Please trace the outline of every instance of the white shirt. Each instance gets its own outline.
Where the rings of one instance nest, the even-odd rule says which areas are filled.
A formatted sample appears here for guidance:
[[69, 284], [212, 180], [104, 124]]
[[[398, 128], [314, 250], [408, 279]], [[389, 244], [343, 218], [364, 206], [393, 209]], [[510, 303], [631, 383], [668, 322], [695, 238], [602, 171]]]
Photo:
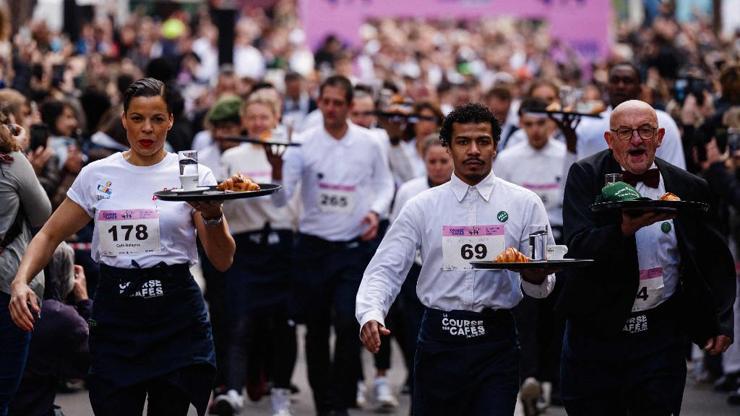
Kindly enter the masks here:
[[200, 151], [204, 149], [208, 146], [213, 143], [212, 135], [210, 131], [206, 129], [199, 132], [194, 135], [193, 141], [191, 146], [192, 150]]
[[566, 153], [565, 145], [550, 138], [542, 149], [536, 149], [531, 146], [528, 141], [506, 148], [497, 157], [494, 163], [494, 170], [497, 176], [502, 179], [524, 187], [536, 193], [542, 200], [547, 211], [551, 226], [562, 226], [563, 222], [562, 216], [563, 192], [562, 168]]
[[388, 211], [393, 195], [394, 188], [387, 162], [383, 157], [381, 147], [368, 130], [349, 123], [347, 133], [338, 140], [329, 135], [322, 125], [299, 135], [297, 141], [302, 142], [302, 146], [289, 148], [284, 154], [283, 177], [283, 190], [272, 195], [276, 205], [282, 206], [291, 198], [299, 182], [303, 210], [299, 222], [299, 231], [332, 241], [349, 241], [361, 235], [366, 226], [361, 223], [370, 210], [379, 214]]
[[428, 178], [425, 176], [421, 177], [415, 178], [402, 184], [396, 194], [390, 219], [393, 221], [397, 218], [405, 204], [411, 199], [422, 192], [430, 188]]
[[[291, 202], [282, 207], [276, 207], [271, 198], [260, 197], [248, 199], [225, 201], [223, 208], [224, 214], [228, 221], [232, 234], [237, 234], [262, 230], [266, 223], [270, 223], [270, 228], [278, 230], [294, 230], [296, 226], [298, 213], [297, 198], [293, 198]], [[223, 153], [221, 160], [227, 176], [231, 176], [237, 173], [241, 173], [258, 183], [272, 183], [272, 168], [266, 157], [265, 151], [261, 145], [250, 144], [238, 146], [227, 150]]]
[[204, 148], [198, 151], [198, 162], [203, 165], [207, 166], [211, 170], [218, 181], [222, 181], [228, 177], [221, 161], [222, 153], [217, 143], [213, 142]]
[[[463, 310], [479, 312], [486, 308], [511, 309], [523, 298], [522, 289], [532, 297], [543, 298], [554, 288], [555, 276], [551, 275], [540, 285], [534, 285], [520, 280], [519, 274], [505, 270], [487, 271], [446, 267], [443, 230], [451, 225], [460, 228], [464, 226], [497, 227], [502, 233], [503, 241], [498, 241], [498, 252], [488, 252], [482, 260], [492, 260], [507, 247], [514, 247], [528, 255], [528, 225], [548, 225], [547, 214], [537, 195], [523, 188], [499, 179], [492, 172], [474, 187], [469, 186], [453, 175], [451, 181], [423, 192], [410, 200], [392, 225], [365, 271], [356, 299], [356, 316], [361, 326], [372, 319], [382, 323], [414, 260], [417, 248], [421, 250], [422, 266], [417, 286], [417, 295], [425, 306], [446, 311]], [[549, 245], [553, 241], [550, 232]]]
[[[610, 115], [612, 110], [610, 109], [601, 113], [601, 119], [586, 117], [582, 119], [576, 130], [577, 138], [576, 160], [580, 160], [587, 157], [607, 149], [608, 146], [604, 137], [604, 133], [610, 129]], [[658, 124], [658, 128], [665, 128], [665, 134], [661, 145], [656, 152], [656, 156], [680, 168], [685, 169], [686, 167], [680, 132], [675, 122], [668, 114], [663, 111], [656, 109]]]
[[[170, 152], [161, 162], [151, 166], [135, 166], [125, 160], [122, 153], [118, 153], [94, 162], [83, 168], [68, 191], [67, 196], [84, 210], [95, 221], [92, 243], [92, 258], [97, 262], [120, 268], [132, 268], [132, 259], [143, 268], [152, 267], [163, 261], [168, 265], [188, 263], [192, 265], [197, 262], [196, 229], [192, 220], [193, 208], [185, 202], [170, 202], [157, 200], [153, 195], [158, 190], [180, 188], [178, 156]], [[101, 246], [101, 237], [122, 246], [121, 250], [133, 250], [128, 254], [106, 254]], [[215, 185], [216, 181], [210, 169], [202, 165], [198, 166], [200, 185]], [[155, 245], [155, 228], [158, 232], [158, 243], [152, 252], [137, 248], [128, 249], [126, 244], [146, 246], [144, 242]]]
[[[652, 309], [670, 298], [675, 291], [679, 281], [680, 254], [675, 233], [675, 225], [671, 219], [640, 228], [635, 234], [638, 260], [641, 278], [637, 294], [642, 297], [633, 304], [633, 311], [643, 308]], [[666, 192], [663, 179], [661, 174], [658, 188], [652, 188], [639, 181], [634, 188], [644, 197], [658, 199]], [[662, 283], [663, 288], [657, 288], [658, 299], [652, 299], [650, 291], [656, 285], [648, 283], [645, 275], [647, 271], [658, 269], [662, 269], [662, 280], [654, 280], [658, 284]], [[640, 292], [644, 286], [648, 286], [641, 294]], [[657, 168], [654, 163], [651, 169]]]

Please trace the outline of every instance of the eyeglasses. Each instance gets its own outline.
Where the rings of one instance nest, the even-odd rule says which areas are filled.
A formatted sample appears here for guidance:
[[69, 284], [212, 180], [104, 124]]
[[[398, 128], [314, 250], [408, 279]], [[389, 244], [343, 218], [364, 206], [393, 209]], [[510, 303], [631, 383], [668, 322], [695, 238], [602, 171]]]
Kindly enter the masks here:
[[634, 129], [632, 128], [621, 127], [617, 129], [610, 129], [610, 131], [614, 132], [619, 139], [625, 141], [630, 140], [633, 136], [633, 132], [637, 132], [639, 137], [643, 140], [652, 140], [655, 136], [658, 129], [654, 127], [648, 125], [644, 125]]

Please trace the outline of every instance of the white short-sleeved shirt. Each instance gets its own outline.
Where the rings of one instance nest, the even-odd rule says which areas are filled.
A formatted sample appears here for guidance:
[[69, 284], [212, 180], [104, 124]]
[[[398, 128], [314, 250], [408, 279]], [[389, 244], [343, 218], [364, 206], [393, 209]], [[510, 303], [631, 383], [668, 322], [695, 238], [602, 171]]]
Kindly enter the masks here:
[[[269, 221], [271, 229], [286, 230], [295, 230], [297, 225], [298, 199], [294, 198], [285, 206], [277, 207], [271, 198], [267, 197], [225, 201], [223, 209], [232, 234], [237, 234], [262, 230]], [[250, 178], [257, 183], [272, 183], [272, 168], [267, 158], [262, 145], [246, 144], [229, 149], [224, 152], [221, 159], [226, 175], [230, 176], [240, 173]]]
[[[120, 268], [133, 268], [133, 260], [142, 268], [151, 267], [163, 262], [169, 265], [186, 263], [193, 264], [197, 262], [196, 229], [192, 218], [193, 208], [185, 202], [170, 202], [157, 200], [153, 192], [180, 187], [178, 156], [169, 152], [163, 160], [153, 166], [135, 166], [125, 160], [122, 153], [116, 153], [104, 159], [96, 161], [83, 168], [67, 193], [68, 197], [82, 208], [96, 222], [92, 242], [92, 257], [97, 262]], [[199, 180], [201, 185], [215, 185], [216, 181], [210, 169], [203, 165], [199, 165]]]

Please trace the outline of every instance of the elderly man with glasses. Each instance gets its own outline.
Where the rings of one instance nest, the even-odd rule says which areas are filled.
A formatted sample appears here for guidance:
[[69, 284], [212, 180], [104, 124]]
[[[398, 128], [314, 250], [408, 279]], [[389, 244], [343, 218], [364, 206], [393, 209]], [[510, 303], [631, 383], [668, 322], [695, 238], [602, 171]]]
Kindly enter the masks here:
[[595, 258], [595, 265], [567, 273], [558, 306], [567, 318], [563, 349], [561, 394], [569, 415], [679, 414], [686, 377], [685, 352], [689, 339], [712, 354], [724, 352], [732, 341], [733, 327], [732, 307], [735, 295], [735, 270], [728, 247], [714, 227], [711, 215], [704, 217], [684, 213], [630, 212], [593, 213], [590, 208], [597, 198], [605, 195], [605, 174], [621, 173], [624, 182], [616, 185], [633, 195], [656, 199], [668, 191], [685, 201], [712, 202], [706, 181], [654, 156], [665, 134], [652, 107], [642, 101], [630, 100], [619, 104], [610, 115], [610, 127], [603, 135], [610, 148], [573, 164], [567, 178], [563, 208], [565, 240], [572, 258]]

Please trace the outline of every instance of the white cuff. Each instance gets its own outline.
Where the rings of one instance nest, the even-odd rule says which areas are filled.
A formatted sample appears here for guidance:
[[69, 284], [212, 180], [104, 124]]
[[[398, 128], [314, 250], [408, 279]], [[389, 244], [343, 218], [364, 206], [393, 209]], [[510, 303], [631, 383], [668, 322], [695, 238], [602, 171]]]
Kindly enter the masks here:
[[371, 310], [366, 312], [359, 321], [360, 327], [360, 336], [363, 326], [368, 322], [372, 320], [377, 321], [380, 325], [385, 326], [384, 321], [384, 317], [381, 311], [377, 310]]
[[528, 295], [534, 298], [545, 298], [553, 291], [556, 279], [554, 274], [549, 274], [546, 278], [540, 285], [536, 285], [521, 279], [521, 286], [523, 291]]

